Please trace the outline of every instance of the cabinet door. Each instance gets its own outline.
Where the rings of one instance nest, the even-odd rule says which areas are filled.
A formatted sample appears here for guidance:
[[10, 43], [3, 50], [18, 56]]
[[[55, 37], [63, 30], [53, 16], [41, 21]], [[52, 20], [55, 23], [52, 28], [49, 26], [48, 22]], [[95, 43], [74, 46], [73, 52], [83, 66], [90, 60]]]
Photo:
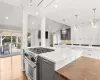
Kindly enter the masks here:
[[99, 59], [99, 53], [95, 52], [93, 53], [91, 53], [91, 58], [98, 59]]
[[51, 62], [45, 59], [42, 59], [42, 63], [41, 67], [43, 68], [41, 68], [42, 72], [41, 70], [42, 80], [54, 80], [55, 78], [55, 72], [54, 67], [54, 63]]
[[91, 58], [91, 50], [84, 50], [83, 55], [84, 57], [88, 57]]
[[55, 76], [55, 80], [66, 80], [64, 79], [58, 75], [56, 73]]

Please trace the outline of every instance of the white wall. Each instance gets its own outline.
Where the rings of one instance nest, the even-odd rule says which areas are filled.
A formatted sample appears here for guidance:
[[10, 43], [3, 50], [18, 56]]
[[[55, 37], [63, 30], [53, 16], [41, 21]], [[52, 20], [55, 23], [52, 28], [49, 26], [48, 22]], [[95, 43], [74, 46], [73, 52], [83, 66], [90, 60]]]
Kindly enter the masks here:
[[58, 42], [58, 44], [62, 42], [61, 39], [60, 31], [58, 31], [54, 33], [53, 38], [53, 44], [57, 44]]
[[[35, 46], [39, 46], [39, 42], [41, 42], [41, 39], [38, 39], [38, 30], [36, 30], [35, 33]], [[46, 43], [46, 46], [49, 47], [50, 45], [50, 33], [48, 31], [48, 39], [45, 39]]]
[[[78, 25], [78, 30], [75, 29], [75, 27], [71, 27], [71, 40], [72, 44], [86, 44], [93, 45], [91, 44], [100, 45], [100, 22], [99, 20], [96, 24], [96, 28], [93, 28], [93, 27], [90, 22], [85, 23], [80, 25]], [[56, 44], [59, 43], [57, 44], [64, 42], [60, 39], [60, 35], [61, 36], [59, 31], [55, 32], [53, 36], [53, 40], [54, 42], [52, 43]]]
[[74, 30], [76, 29], [73, 27], [71, 29], [71, 34], [72, 44], [90, 44], [90, 45], [94, 44], [98, 45], [99, 44], [100, 46], [100, 22], [99, 20], [96, 24], [96, 28], [92, 28], [92, 26], [90, 22], [83, 24], [82, 24], [78, 26], [78, 30]]

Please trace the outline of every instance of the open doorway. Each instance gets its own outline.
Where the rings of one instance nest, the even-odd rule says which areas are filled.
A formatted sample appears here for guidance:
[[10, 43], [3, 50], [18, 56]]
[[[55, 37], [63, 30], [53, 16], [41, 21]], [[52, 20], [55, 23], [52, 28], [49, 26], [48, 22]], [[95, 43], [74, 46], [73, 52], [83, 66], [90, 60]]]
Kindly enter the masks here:
[[51, 34], [50, 37], [50, 47], [53, 47], [53, 34]]
[[22, 37], [21, 39], [21, 33], [19, 32], [3, 31], [1, 32], [0, 33], [0, 57], [3, 57], [8, 56], [21, 54], [21, 41]]

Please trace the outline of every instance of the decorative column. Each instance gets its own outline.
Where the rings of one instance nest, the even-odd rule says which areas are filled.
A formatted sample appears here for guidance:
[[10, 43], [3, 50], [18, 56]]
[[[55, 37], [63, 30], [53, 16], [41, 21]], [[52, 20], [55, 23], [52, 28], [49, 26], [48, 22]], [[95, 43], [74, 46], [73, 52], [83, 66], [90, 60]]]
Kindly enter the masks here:
[[34, 47], [35, 45], [35, 31], [31, 31], [31, 47]]
[[0, 36], [0, 42], [1, 44], [0, 45], [2, 46], [2, 36]]
[[57, 31], [57, 44], [59, 44], [59, 31]]
[[28, 29], [28, 15], [27, 11], [23, 10], [23, 22], [22, 35], [22, 49], [28, 48], [27, 47], [27, 43], [28, 37], [27, 39]]
[[16, 35], [16, 48], [18, 48], [18, 35]]
[[45, 33], [46, 22], [46, 18], [43, 17], [41, 21], [41, 46], [44, 47], [46, 46]]
[[[27, 48], [27, 44], [28, 36], [27, 38], [28, 32], [28, 13], [24, 8], [23, 10], [23, 19], [22, 23], [23, 21], [22, 30], [22, 50], [26, 48]], [[25, 71], [25, 66], [23, 58], [24, 58], [23, 51], [22, 52], [22, 71]]]
[[39, 42], [38, 35], [38, 30], [35, 30], [34, 32], [35, 36], [34, 34], [35, 40], [35, 46], [39, 46]]
[[13, 40], [12, 35], [12, 31], [11, 34], [11, 47], [10, 45], [11, 49], [10, 47], [11, 51], [10, 49], [10, 54], [12, 54], [12, 43], [13, 45], [12, 41], [13, 43], [12, 38]]

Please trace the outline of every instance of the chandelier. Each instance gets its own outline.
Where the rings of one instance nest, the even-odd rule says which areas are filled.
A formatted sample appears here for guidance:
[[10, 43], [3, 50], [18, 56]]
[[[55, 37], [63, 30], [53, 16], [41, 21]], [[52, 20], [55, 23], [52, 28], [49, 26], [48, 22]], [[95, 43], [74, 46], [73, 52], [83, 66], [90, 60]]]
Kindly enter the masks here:
[[76, 24], [75, 22], [74, 28], [76, 31], [80, 29], [77, 28], [77, 21], [78, 15], [75, 15], [76, 20]]
[[94, 13], [94, 17], [93, 21], [91, 21], [92, 28], [96, 28], [96, 20], [95, 16], [96, 8], [93, 8]]
[[62, 30], [62, 34], [66, 34], [67, 32], [65, 24]]
[[[66, 34], [67, 32], [65, 24], [62, 30], [62, 34]], [[66, 20], [67, 19], [63, 19], [64, 24]]]

